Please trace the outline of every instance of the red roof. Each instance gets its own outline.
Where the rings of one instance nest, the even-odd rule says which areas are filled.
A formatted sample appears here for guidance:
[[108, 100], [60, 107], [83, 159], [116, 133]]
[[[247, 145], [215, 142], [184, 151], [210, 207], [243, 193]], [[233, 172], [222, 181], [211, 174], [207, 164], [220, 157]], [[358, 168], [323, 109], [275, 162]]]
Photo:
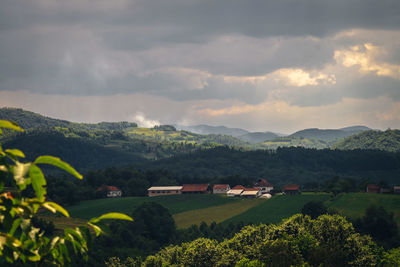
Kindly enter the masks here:
[[215, 184], [213, 187], [213, 189], [225, 189], [229, 188], [229, 185], [227, 184]]
[[241, 185], [237, 185], [232, 188], [233, 189], [245, 189], [245, 187]]
[[368, 184], [367, 187], [368, 189], [372, 189], [376, 190], [380, 189], [378, 188], [380, 187], [375, 184]]
[[204, 192], [208, 190], [209, 186], [209, 184], [184, 184], [182, 190], [182, 192], [200, 192], [198, 191]]
[[300, 186], [298, 185], [286, 185], [283, 189], [283, 191], [296, 191], [300, 190]]
[[111, 186], [103, 185], [99, 187], [96, 191], [105, 191], [103, 190], [110, 191], [120, 191], [120, 189], [114, 186]]
[[269, 183], [269, 182], [264, 179], [260, 178], [261, 179], [257, 180], [258, 181], [254, 183], [254, 186], [257, 187], [273, 187], [273, 185]]

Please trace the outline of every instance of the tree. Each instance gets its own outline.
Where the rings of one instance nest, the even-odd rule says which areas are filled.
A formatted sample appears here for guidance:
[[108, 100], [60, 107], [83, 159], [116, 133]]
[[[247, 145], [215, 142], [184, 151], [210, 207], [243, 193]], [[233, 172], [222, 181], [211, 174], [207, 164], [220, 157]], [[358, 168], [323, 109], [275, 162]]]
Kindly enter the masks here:
[[[32, 162], [25, 161], [25, 156], [23, 152], [17, 149], [4, 149], [0, 146], [0, 244], [0, 265], [13, 264], [23, 265], [34, 262], [38, 265], [68, 265], [71, 260], [70, 256], [71, 252], [80, 255], [86, 260], [88, 251], [91, 244], [92, 236], [89, 227], [98, 235], [104, 232], [103, 219], [114, 219], [133, 220], [129, 216], [118, 213], [109, 213], [90, 220], [87, 226], [81, 226], [71, 229], [64, 230], [64, 235], [57, 235], [50, 238], [38, 227], [38, 222], [33, 219], [40, 209], [46, 209], [54, 213], [59, 213], [69, 218], [68, 212], [55, 202], [46, 201], [47, 190], [46, 186], [47, 182], [42, 171], [39, 166], [45, 164], [60, 168], [79, 179], [84, 178], [75, 169], [58, 158], [50, 156], [39, 156]], [[1, 127], [9, 130], [24, 131], [18, 125], [0, 119], [0, 134], [3, 133]], [[9, 187], [4, 187], [5, 183]]]
[[307, 215], [314, 219], [323, 214], [325, 214], [327, 213], [327, 209], [323, 203], [324, 202], [318, 201], [308, 201], [303, 207], [301, 211], [302, 214]]
[[361, 233], [370, 235], [380, 244], [387, 248], [392, 248], [400, 245], [398, 229], [397, 223], [394, 219], [394, 214], [386, 211], [383, 207], [378, 207], [372, 204], [367, 208], [364, 216], [356, 220], [354, 224], [357, 231]]

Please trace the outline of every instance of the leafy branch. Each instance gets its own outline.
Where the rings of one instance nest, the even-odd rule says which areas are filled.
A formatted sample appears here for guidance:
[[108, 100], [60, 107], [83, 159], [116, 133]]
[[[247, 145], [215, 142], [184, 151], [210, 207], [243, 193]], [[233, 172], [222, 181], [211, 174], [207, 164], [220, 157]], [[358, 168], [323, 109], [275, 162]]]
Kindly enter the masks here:
[[[68, 211], [61, 206], [54, 202], [46, 201], [46, 179], [39, 165], [45, 164], [57, 167], [69, 173], [80, 180], [84, 177], [71, 166], [57, 157], [49, 156], [38, 156], [34, 162], [26, 162], [24, 153], [17, 149], [3, 149], [0, 144], [0, 266], [9, 263], [23, 263], [34, 262], [38, 264], [69, 265], [71, 261], [71, 253], [82, 256], [86, 261], [92, 238], [91, 228], [97, 236], [105, 232], [104, 220], [115, 219], [134, 221], [131, 217], [121, 213], [108, 213], [90, 220], [87, 224], [71, 229], [65, 229], [63, 235], [57, 235], [50, 238], [45, 236], [42, 230], [33, 226], [32, 219], [39, 209], [46, 209], [54, 213], [59, 213], [66, 217], [69, 217]], [[23, 132], [24, 130], [14, 123], [8, 121], [0, 120], [0, 134], [4, 133], [1, 128]], [[24, 193], [30, 186], [33, 190], [34, 197], [26, 197]], [[11, 186], [5, 188], [6, 184]]]

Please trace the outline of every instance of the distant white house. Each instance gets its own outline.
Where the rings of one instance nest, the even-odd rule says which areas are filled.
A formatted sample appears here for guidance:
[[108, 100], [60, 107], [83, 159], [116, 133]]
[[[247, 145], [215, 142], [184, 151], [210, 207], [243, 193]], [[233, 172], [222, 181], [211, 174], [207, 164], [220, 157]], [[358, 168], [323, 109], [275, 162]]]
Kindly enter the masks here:
[[229, 184], [215, 184], [213, 187], [213, 194], [226, 194], [230, 189], [230, 188]]
[[167, 195], [180, 194], [182, 193], [182, 186], [153, 186], [148, 189], [148, 196], [152, 197], [153, 196]]
[[269, 183], [269, 182], [262, 178], [261, 178], [257, 180], [258, 181], [254, 183], [254, 187], [260, 189], [262, 194], [266, 194], [271, 192], [273, 189], [274, 188], [272, 184]]
[[118, 188], [115, 186], [111, 186], [103, 185], [96, 190], [98, 192], [105, 192], [107, 197], [111, 198], [116, 197], [121, 197], [122, 195], [122, 191]]

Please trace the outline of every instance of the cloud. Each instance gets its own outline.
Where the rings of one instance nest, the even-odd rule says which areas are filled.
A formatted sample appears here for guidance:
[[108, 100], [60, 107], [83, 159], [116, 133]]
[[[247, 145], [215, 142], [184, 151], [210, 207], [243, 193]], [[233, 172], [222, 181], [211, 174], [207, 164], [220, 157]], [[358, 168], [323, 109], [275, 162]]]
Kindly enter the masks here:
[[137, 112], [132, 118], [133, 121], [137, 123], [140, 127], [151, 128], [157, 125], [160, 125], [160, 122], [156, 120], [147, 119], [143, 112]]
[[382, 54], [387, 52], [383, 49], [370, 43], [364, 43], [366, 44], [354, 46], [347, 50], [336, 50], [334, 56], [337, 62], [338, 62], [349, 68], [349, 67], [358, 66], [360, 73], [366, 74], [373, 73], [379, 76], [383, 76], [390, 77], [394, 79], [400, 80], [400, 65], [396, 65], [383, 62], [377, 62], [377, 58]]
[[[95, 1], [87, 0], [55, 1], [3, 0], [0, 13], [0, 94], [6, 98], [0, 99], [3, 106], [13, 103], [48, 114], [75, 120], [128, 120], [139, 111], [147, 115], [142, 119], [155, 118], [160, 122], [183, 121], [223, 124], [223, 122], [238, 126], [239, 122], [254, 128], [268, 120], [282, 129], [296, 123], [281, 117], [282, 123], [269, 118], [269, 114], [278, 114], [272, 109], [265, 109], [266, 102], [277, 110], [288, 110], [301, 113], [308, 108], [318, 113], [326, 106], [333, 106], [350, 99], [370, 101], [387, 97], [399, 102], [400, 30], [400, 2], [396, 0], [381, 1], [365, 0], [346, 1], [294, 0], [285, 1], [263, 0], [242, 1], [238, 0], [137, 0]], [[381, 118], [389, 118], [393, 111], [384, 111]], [[15, 100], [11, 95], [20, 96], [22, 100]], [[346, 106], [346, 110], [358, 112]], [[247, 113], [253, 117], [244, 118]], [[202, 113], [197, 110], [210, 110]]]
[[367, 99], [345, 98], [338, 102], [333, 104], [321, 106], [311, 106], [305, 107], [296, 105], [292, 105], [283, 101], [266, 101], [260, 104], [252, 105], [238, 104], [223, 108], [210, 108], [198, 109], [198, 115], [208, 117], [210, 121], [220, 121], [231, 122], [241, 120], [242, 124], [250, 128], [266, 129], [278, 131], [292, 132], [300, 129], [317, 127], [322, 128], [339, 128], [352, 125], [366, 125], [375, 128], [385, 129], [393, 125], [400, 125], [400, 101], [394, 101], [386, 97], [377, 97], [379, 98]]

